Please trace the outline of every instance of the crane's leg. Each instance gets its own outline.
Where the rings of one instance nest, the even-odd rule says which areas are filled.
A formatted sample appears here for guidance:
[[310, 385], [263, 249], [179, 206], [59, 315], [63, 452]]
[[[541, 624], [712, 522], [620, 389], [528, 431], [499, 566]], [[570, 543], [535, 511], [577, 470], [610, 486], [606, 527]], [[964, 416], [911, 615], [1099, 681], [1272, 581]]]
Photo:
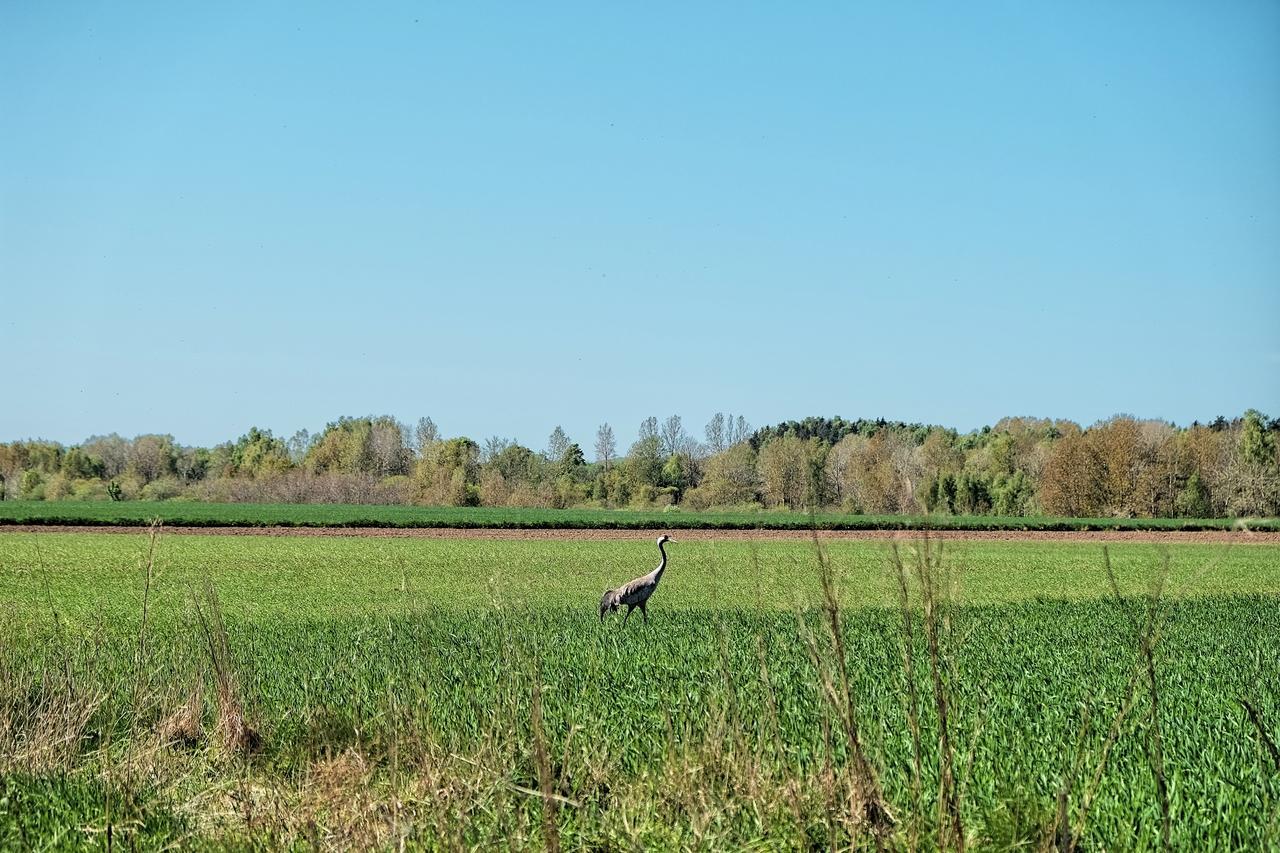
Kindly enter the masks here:
[[647, 615], [647, 604], [642, 602], [639, 606], [642, 612], [644, 619], [645, 624], [647, 625], [649, 621]]
[[629, 605], [627, 612], [624, 617], [624, 628], [626, 625], [628, 620], [631, 613], [635, 606]]

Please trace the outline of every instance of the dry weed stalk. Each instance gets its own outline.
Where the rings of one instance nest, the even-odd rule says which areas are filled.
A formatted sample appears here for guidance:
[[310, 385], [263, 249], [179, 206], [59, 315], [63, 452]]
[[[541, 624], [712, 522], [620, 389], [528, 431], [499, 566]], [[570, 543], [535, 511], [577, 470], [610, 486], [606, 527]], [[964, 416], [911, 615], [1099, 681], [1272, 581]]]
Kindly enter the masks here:
[[[834, 568], [814, 529], [813, 540], [823, 597], [821, 609], [830, 638], [836, 673], [833, 679], [829, 666], [823, 665], [816, 639], [802, 618], [799, 624], [826, 703], [838, 719], [846, 744], [851, 771], [848, 781], [849, 824], [853, 833], [868, 832], [878, 847], [895, 822], [884, 798], [877, 774], [864, 746], [857, 718], [858, 708], [849, 673], [842, 620]], [[827, 742], [828, 777], [831, 785], [835, 783], [833, 746], [824, 720], [824, 738]]]
[[162, 525], [161, 519], [157, 517], [150, 524], [148, 532], [148, 547], [143, 561], [144, 581], [142, 609], [137, 652], [135, 656], [135, 681], [132, 707], [135, 723], [140, 715], [139, 705], [147, 681], [147, 632], [151, 589], [154, 572], [155, 551]]
[[941, 542], [933, 549], [926, 531], [916, 550], [915, 568], [923, 609], [923, 625], [929, 658], [929, 668], [938, 723], [940, 774], [939, 803], [939, 845], [945, 847], [949, 837], [958, 851], [964, 851], [965, 837], [960, 806], [959, 789], [954, 770], [954, 754], [950, 731], [950, 689], [944, 678], [944, 670], [949, 668], [949, 661], [945, 659], [942, 647], [943, 636], [951, 637], [949, 589], [939, 591], [944, 572]]
[[262, 736], [246, 722], [233, 666], [233, 660], [216, 590], [210, 578], [205, 577], [202, 592], [205, 606], [201, 606], [201, 596], [193, 593], [193, 601], [199, 626], [206, 642], [214, 675], [218, 706], [218, 729], [224, 748], [230, 753], [251, 754], [262, 748]]
[[542, 711], [541, 668], [539, 662], [534, 662], [531, 697], [531, 721], [534, 756], [541, 798], [541, 809], [543, 821], [543, 839], [548, 851], [556, 853], [560, 850], [560, 840], [557, 813], [558, 801], [562, 799], [556, 795], [550, 759], [545, 736]]
[[916, 680], [914, 642], [915, 633], [913, 611], [910, 600], [908, 574], [896, 542], [891, 544], [891, 562], [893, 567], [899, 596], [899, 605], [903, 616], [902, 631], [902, 653], [905, 688], [906, 716], [912, 740], [912, 817], [909, 839], [909, 849], [916, 850], [919, 845], [919, 820], [922, 810], [923, 764], [919, 698]]

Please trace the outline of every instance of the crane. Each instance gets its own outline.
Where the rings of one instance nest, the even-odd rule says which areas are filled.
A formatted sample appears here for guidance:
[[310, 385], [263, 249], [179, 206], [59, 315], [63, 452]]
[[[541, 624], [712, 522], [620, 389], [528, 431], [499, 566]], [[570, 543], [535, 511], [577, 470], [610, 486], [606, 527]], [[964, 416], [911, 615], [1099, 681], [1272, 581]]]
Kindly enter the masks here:
[[625, 625], [632, 611], [639, 606], [647, 625], [647, 601], [656, 589], [667, 566], [667, 557], [663, 544], [674, 541], [664, 533], [656, 540], [661, 556], [661, 561], [655, 570], [636, 578], [617, 588], [605, 590], [599, 606], [599, 613], [602, 623], [607, 614], [617, 610], [624, 605], [628, 608], [623, 620]]

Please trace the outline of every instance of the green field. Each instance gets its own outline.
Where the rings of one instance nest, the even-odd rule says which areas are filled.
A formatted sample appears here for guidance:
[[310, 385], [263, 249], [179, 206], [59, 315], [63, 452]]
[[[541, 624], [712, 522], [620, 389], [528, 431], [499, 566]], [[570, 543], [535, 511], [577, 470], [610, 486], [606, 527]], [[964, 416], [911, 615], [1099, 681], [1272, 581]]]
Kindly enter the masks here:
[[[599, 592], [653, 567], [653, 543], [188, 536], [160, 536], [148, 593], [143, 535], [0, 533], [0, 846], [104, 846], [108, 826], [116, 844], [139, 846], [371, 846], [585, 848], [791, 848], [873, 846], [849, 799], [858, 789], [847, 722], [853, 721], [891, 820], [878, 824], [887, 848], [934, 847], [939, 843], [940, 728], [918, 580], [911, 583], [916, 714], [911, 713], [897, 584], [884, 543], [835, 541], [826, 551], [842, 604], [843, 669], [822, 606], [818, 556], [809, 543], [692, 541], [671, 546], [671, 566], [651, 606], [652, 622], [598, 622]], [[1100, 546], [1084, 543], [947, 543], [942, 559], [949, 591], [936, 635], [960, 816], [968, 846], [989, 849], [1038, 848], [1053, 835], [1061, 791], [1073, 837], [1083, 849], [1160, 848], [1166, 807], [1170, 847], [1254, 849], [1280, 844], [1280, 772], [1268, 750], [1280, 724], [1280, 546], [1119, 544], [1109, 550], [1121, 599], [1112, 595]], [[205, 579], [216, 585], [237, 693], [263, 747], [250, 757], [231, 753], [213, 731], [218, 706], [208, 642], [193, 601], [208, 615]], [[168, 748], [154, 732], [198, 684], [206, 731], [192, 746]], [[1152, 633], [1143, 632], [1152, 581], [1166, 581]], [[1156, 701], [1138, 640], [1151, 637]], [[921, 744], [917, 777], [912, 720]]]
[[[114, 525], [125, 526], [147, 525], [157, 517], [170, 526], [426, 527], [460, 528], [739, 529], [806, 529], [812, 526], [830, 530], [900, 529], [1035, 530], [1229, 530], [1238, 523], [1232, 519], [1138, 519], [1031, 517], [861, 515], [775, 511], [735, 512], [646, 511], [591, 509], [480, 508], [311, 504], [224, 504], [175, 501], [151, 502], [0, 501], [0, 524]], [[1253, 529], [1280, 530], [1280, 519], [1249, 519], [1246, 524]]]

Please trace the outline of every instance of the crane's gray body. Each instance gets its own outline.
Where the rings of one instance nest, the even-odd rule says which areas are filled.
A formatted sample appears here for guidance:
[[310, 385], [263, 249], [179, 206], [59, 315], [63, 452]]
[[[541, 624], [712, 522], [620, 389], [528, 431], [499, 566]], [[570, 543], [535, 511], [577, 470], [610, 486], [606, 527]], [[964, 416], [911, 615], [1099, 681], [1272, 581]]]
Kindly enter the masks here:
[[661, 555], [661, 560], [656, 569], [632, 580], [620, 587], [606, 590], [600, 602], [599, 613], [601, 621], [610, 613], [625, 605], [628, 609], [623, 621], [625, 625], [632, 611], [639, 607], [647, 624], [647, 601], [656, 589], [664, 573], [667, 563], [667, 557], [663, 545], [671, 539], [664, 534], [656, 541]]

